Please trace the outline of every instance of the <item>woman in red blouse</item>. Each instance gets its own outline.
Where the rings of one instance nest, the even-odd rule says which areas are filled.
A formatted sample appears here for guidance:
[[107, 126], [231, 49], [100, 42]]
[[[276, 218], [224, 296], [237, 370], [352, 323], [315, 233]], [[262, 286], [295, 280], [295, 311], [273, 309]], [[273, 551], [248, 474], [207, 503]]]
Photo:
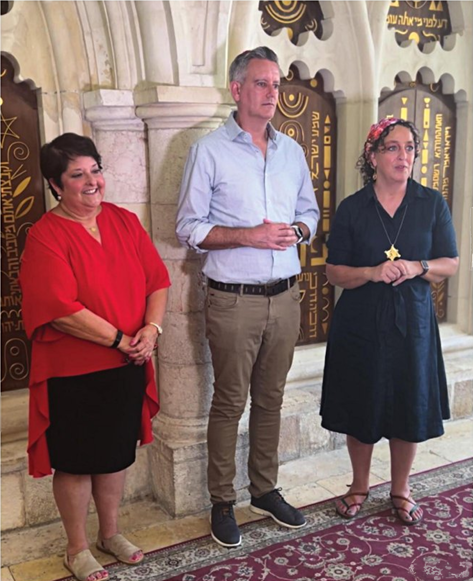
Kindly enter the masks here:
[[159, 410], [152, 357], [162, 325], [170, 282], [167, 270], [154, 246], [135, 215], [103, 200], [105, 186], [100, 157], [91, 139], [67, 132], [41, 149], [41, 169], [59, 203], [30, 229], [23, 257], [20, 278], [23, 294], [23, 315], [26, 332], [32, 340], [32, 361], [30, 377], [29, 470], [34, 477], [42, 477], [54, 471], [53, 492], [66, 531], [68, 542], [64, 564], [81, 581], [107, 580], [108, 574], [90, 553], [86, 530], [87, 513], [92, 496], [96, 505], [99, 523], [97, 548], [132, 566], [141, 562], [144, 554], [118, 532], [118, 510], [123, 492], [126, 468], [134, 462], [137, 442], [142, 445], [152, 441], [151, 419]]

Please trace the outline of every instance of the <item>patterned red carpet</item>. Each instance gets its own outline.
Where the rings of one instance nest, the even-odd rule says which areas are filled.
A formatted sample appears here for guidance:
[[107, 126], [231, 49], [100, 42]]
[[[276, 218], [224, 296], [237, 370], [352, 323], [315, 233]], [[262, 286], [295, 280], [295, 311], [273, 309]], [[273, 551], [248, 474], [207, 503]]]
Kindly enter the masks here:
[[142, 565], [135, 568], [113, 565], [109, 569], [111, 581], [375, 581], [432, 581], [467, 580], [472, 577], [473, 521], [473, 459], [415, 475], [411, 482], [414, 497], [421, 502], [425, 515], [422, 523], [412, 527], [405, 526], [393, 515], [388, 498], [389, 485], [385, 484], [374, 488], [359, 517], [351, 521], [344, 521], [335, 515], [332, 501], [325, 501], [303, 509], [309, 524], [303, 529], [292, 533], [279, 527], [270, 519], [242, 526], [243, 544], [239, 549], [229, 550], [220, 548], [208, 537], [150, 553]]

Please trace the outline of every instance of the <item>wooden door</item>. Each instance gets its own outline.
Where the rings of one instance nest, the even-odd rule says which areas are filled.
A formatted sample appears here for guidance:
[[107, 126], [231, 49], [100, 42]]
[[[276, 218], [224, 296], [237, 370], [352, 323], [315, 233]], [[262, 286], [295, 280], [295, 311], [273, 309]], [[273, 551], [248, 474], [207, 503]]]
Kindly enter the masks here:
[[24, 388], [28, 383], [30, 355], [30, 344], [26, 337], [21, 316], [21, 292], [18, 281], [19, 267], [27, 233], [32, 224], [45, 212], [43, 182], [39, 167], [39, 156], [40, 144], [37, 101], [36, 92], [30, 88], [26, 82], [16, 83], [13, 64], [3, 55], [1, 61], [2, 92], [1, 105], [1, 207], [2, 211], [1, 226], [1, 256], [2, 260], [1, 275], [1, 325], [2, 329], [1, 344], [2, 391]]
[[272, 123], [276, 128], [297, 141], [303, 148], [311, 174], [314, 192], [319, 206], [321, 215], [316, 236], [310, 245], [300, 245], [299, 250], [302, 272], [300, 276], [302, 319], [298, 346], [326, 341], [334, 303], [334, 289], [328, 282], [325, 272], [325, 263], [327, 255], [326, 240], [335, 211], [336, 131], [335, 101], [332, 95], [324, 91], [323, 78], [319, 74], [313, 79], [301, 80], [296, 67], [291, 67], [288, 76], [282, 79], [278, 109]]

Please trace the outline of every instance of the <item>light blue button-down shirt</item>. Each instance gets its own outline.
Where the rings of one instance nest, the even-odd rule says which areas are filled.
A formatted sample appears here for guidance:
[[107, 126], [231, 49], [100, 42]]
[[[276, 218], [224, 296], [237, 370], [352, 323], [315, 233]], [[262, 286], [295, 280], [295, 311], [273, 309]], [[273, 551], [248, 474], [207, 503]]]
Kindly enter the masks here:
[[296, 245], [284, 251], [246, 247], [207, 251], [199, 247], [214, 226], [250, 228], [262, 224], [264, 219], [291, 224], [297, 221], [304, 223], [310, 230], [310, 239], [315, 235], [319, 213], [307, 164], [301, 147], [292, 139], [276, 130], [269, 124], [269, 136], [266, 159], [259, 148], [253, 144], [251, 136], [238, 125], [232, 113], [224, 125], [198, 141], [190, 149], [182, 181], [178, 209], [176, 233], [181, 244], [203, 254], [203, 271], [206, 276], [217, 281], [232, 283], [261, 284], [288, 278], [301, 272]]

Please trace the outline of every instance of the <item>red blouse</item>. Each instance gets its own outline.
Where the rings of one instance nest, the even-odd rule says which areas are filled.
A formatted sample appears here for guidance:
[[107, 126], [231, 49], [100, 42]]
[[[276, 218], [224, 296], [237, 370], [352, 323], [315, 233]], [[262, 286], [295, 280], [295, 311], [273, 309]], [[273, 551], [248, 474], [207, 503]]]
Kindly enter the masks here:
[[[146, 307], [146, 298], [155, 291], [170, 286], [169, 274], [151, 240], [133, 213], [103, 201], [101, 213], [96, 217], [101, 236], [101, 243], [91, 236], [82, 225], [49, 212], [42, 217], [29, 231], [22, 260], [20, 279], [23, 295], [22, 312], [26, 333], [32, 340], [32, 358], [29, 382], [30, 393], [28, 450], [29, 458], [29, 473], [36, 478], [51, 474], [51, 469], [45, 433], [49, 425], [47, 378], [78, 375], [125, 365], [124, 355], [119, 350], [101, 346], [54, 329], [49, 323], [56, 319], [67, 316], [86, 308], [97, 314], [132, 337], [143, 326]], [[151, 419], [159, 410], [153, 364], [149, 361], [146, 365], [147, 388], [143, 404], [140, 440], [141, 446], [152, 441]]]

